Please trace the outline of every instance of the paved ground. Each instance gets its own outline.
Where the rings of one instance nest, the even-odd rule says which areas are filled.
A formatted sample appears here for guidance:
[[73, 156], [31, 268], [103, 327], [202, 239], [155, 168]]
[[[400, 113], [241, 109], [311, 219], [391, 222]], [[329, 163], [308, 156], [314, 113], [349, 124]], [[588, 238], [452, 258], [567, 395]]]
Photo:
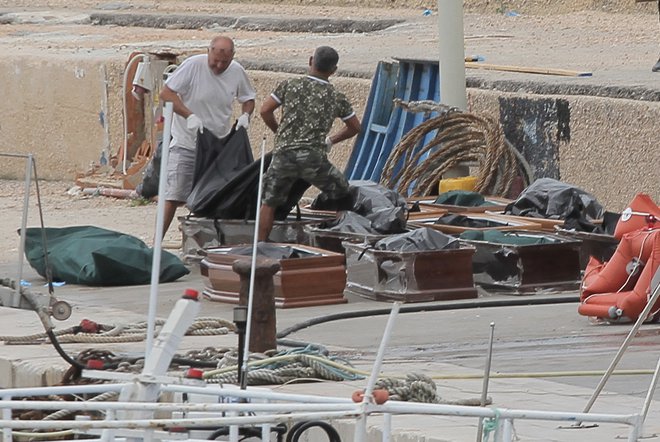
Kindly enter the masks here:
[[[411, 373], [422, 373], [435, 378], [440, 396], [448, 401], [479, 397], [487, 347], [490, 322], [495, 322], [495, 338], [492, 369], [494, 373], [575, 372], [573, 376], [504, 378], [491, 380], [490, 394], [496, 407], [545, 410], [582, 411], [600, 378], [595, 375], [584, 376], [584, 371], [605, 371], [628, 331], [628, 325], [594, 325], [577, 315], [575, 303], [532, 306], [482, 308], [404, 313], [397, 318], [383, 368], [383, 376], [399, 376]], [[66, 285], [56, 289], [56, 296], [71, 303], [75, 311], [68, 321], [55, 324], [58, 330], [75, 324], [84, 318], [107, 324], [125, 324], [146, 320], [149, 294], [149, 286], [97, 288]], [[301, 329], [290, 334], [287, 339], [324, 345], [335, 355], [344, 357], [366, 372], [370, 369], [388, 317], [380, 315], [333, 321]], [[620, 363], [619, 369], [643, 369], [646, 375], [613, 376], [593, 408], [593, 412], [626, 414], [641, 410], [659, 349], [657, 338], [660, 327], [646, 324]], [[0, 368], [7, 370], [7, 360], [16, 366], [13, 376], [17, 386], [46, 379], [55, 383], [66, 365], [49, 345], [29, 346], [0, 346]], [[425, 436], [434, 441], [463, 441], [473, 439], [476, 429], [475, 419], [407, 417], [394, 419], [399, 432], [417, 437]], [[559, 430], [556, 423], [520, 422], [515, 425], [521, 441], [600, 441], [613, 440], [627, 431], [623, 425], [603, 425], [598, 429]], [[277, 310], [278, 331], [330, 314], [387, 308], [390, 304], [352, 297], [346, 305]], [[22, 336], [41, 331], [35, 313], [0, 307], [0, 335]], [[203, 289], [204, 281], [193, 265], [191, 274], [174, 283], [160, 285], [157, 315], [164, 318], [185, 288]], [[277, 386], [276, 390], [330, 395], [347, 396], [356, 388], [365, 385], [364, 381]], [[237, 337], [231, 334], [224, 336], [185, 338], [179, 352], [207, 347], [235, 347]], [[144, 351], [143, 343], [125, 344], [65, 344], [66, 351], [73, 355], [87, 348], [105, 349], [118, 353], [135, 353]], [[201, 316], [232, 320], [232, 305], [204, 300]], [[647, 433], [660, 432], [660, 403], [653, 402], [648, 420]], [[38, 291], [44, 280], [28, 269], [26, 279], [32, 283], [33, 290]], [[17, 265], [9, 263], [0, 266], [0, 274], [11, 275]], [[530, 296], [530, 301], [553, 295]], [[376, 426], [378, 418], [370, 422]], [[348, 432], [346, 424], [340, 424]]]

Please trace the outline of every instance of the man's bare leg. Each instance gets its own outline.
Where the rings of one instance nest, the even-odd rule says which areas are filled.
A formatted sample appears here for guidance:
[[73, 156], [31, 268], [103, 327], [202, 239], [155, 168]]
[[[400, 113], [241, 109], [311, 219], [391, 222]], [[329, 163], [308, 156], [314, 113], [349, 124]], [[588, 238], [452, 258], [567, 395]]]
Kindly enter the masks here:
[[184, 204], [182, 202], [166, 200], [164, 204], [164, 209], [163, 230], [162, 234], [163, 239], [168, 230], [175, 215], [177, 208]]
[[260, 209], [258, 238], [258, 241], [266, 241], [270, 235], [274, 221], [275, 209], [265, 204], [263, 204]]

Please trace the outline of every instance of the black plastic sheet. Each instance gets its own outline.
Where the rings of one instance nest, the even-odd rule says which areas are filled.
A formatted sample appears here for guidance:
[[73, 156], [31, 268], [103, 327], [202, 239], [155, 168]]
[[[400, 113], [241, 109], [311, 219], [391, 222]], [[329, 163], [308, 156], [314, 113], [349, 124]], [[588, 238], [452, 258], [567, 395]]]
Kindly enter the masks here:
[[[259, 242], [257, 245], [257, 256], [278, 260], [283, 259], [289, 259], [315, 256], [315, 254], [292, 247], [273, 244], [265, 242]], [[227, 254], [247, 256], [251, 256], [253, 251], [253, 246], [242, 246], [240, 247], [235, 247], [228, 250]]]
[[460, 244], [457, 238], [444, 234], [433, 229], [424, 227], [406, 233], [389, 236], [378, 241], [374, 244], [374, 249], [401, 252], [412, 252], [432, 250], [454, 249], [458, 249]]
[[542, 178], [537, 180], [525, 189], [518, 198], [505, 208], [505, 213], [520, 216], [524, 216], [553, 219], [565, 219], [569, 218], [582, 219], [587, 222], [601, 218], [603, 214], [603, 209], [594, 196], [578, 187], [550, 178]]

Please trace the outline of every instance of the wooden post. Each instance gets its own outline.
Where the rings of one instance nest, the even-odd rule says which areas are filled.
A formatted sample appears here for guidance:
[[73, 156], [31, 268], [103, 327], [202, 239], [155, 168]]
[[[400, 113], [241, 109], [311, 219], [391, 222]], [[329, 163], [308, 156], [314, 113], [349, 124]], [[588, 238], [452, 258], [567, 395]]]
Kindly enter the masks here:
[[[257, 259], [255, 273], [251, 328], [250, 335], [249, 351], [260, 353], [277, 348], [276, 339], [276, 315], [273, 276], [280, 270], [280, 265], [277, 261], [265, 259]], [[247, 259], [235, 260], [232, 266], [233, 271], [240, 275], [239, 305], [248, 305], [248, 299], [251, 269], [251, 261]]]

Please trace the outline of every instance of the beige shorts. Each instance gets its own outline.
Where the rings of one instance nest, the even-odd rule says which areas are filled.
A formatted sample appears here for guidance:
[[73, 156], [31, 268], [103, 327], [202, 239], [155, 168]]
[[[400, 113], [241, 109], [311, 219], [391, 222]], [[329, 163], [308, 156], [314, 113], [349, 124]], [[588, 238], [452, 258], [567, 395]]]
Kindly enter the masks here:
[[192, 190], [192, 185], [195, 163], [196, 151], [176, 146], [171, 146], [169, 152], [165, 198], [168, 201], [186, 202], [186, 201]]

